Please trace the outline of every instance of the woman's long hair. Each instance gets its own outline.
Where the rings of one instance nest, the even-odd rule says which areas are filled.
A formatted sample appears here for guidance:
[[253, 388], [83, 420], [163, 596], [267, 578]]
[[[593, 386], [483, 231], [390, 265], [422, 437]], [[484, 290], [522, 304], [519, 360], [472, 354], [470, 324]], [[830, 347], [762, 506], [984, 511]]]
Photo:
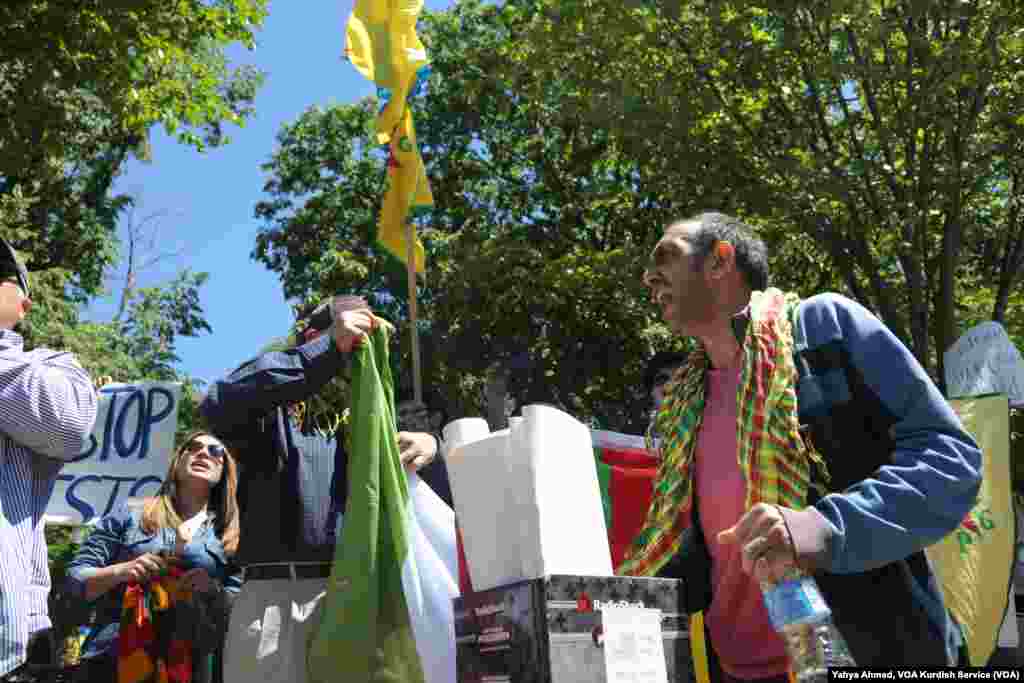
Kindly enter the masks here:
[[[240, 535], [237, 497], [238, 475], [235, 461], [226, 445], [221, 478], [211, 489], [208, 508], [213, 514], [214, 529], [227, 555], [231, 556], [236, 552]], [[201, 430], [190, 434], [172, 458], [167, 475], [158, 493], [145, 501], [140, 527], [147, 533], [155, 533], [162, 528], [177, 529], [183, 522], [177, 511], [177, 473], [183, 462], [188, 457], [187, 448], [198, 436], [215, 436], [209, 432]]]

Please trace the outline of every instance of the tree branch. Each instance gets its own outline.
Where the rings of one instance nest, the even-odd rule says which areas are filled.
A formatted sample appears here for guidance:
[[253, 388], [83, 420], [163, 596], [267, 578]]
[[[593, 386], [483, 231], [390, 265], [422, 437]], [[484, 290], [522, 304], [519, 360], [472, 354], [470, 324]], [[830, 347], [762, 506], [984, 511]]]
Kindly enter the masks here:
[[[865, 98], [874, 123], [874, 127], [882, 148], [887, 164], [890, 169], [895, 169], [895, 161], [889, 139], [888, 131], [879, 110], [874, 83], [870, 76], [871, 71], [868, 63], [861, 51], [855, 33], [850, 25], [846, 25], [846, 32], [849, 44], [854, 57], [861, 69], [860, 84], [864, 88]], [[883, 174], [887, 181], [894, 199], [900, 204], [904, 204], [905, 200], [904, 194], [897, 183], [893, 170], [891, 170]], [[845, 101], [840, 94], [840, 99], [844, 107], [844, 115], [846, 111]]]
[[1023, 180], [1020, 170], [1011, 174], [1009, 198], [1010, 208], [1007, 220], [1007, 238], [1001, 262], [997, 292], [993, 307], [992, 320], [1004, 322], [1010, 292], [1014, 283], [1024, 268], [1024, 216], [1022, 216], [1022, 204], [1024, 204], [1024, 188], [1021, 184]]

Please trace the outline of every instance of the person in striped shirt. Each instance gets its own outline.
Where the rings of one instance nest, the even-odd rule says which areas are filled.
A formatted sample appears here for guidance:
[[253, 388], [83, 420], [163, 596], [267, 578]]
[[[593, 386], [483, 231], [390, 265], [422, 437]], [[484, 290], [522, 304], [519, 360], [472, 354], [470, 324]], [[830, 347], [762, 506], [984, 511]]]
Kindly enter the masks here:
[[50, 582], [43, 516], [62, 464], [80, 454], [96, 420], [97, 396], [90, 377], [71, 353], [40, 348], [25, 351], [22, 338], [15, 330], [30, 309], [28, 274], [8, 242], [0, 237], [0, 683], [10, 683], [32, 680], [35, 667], [50, 665], [55, 655], [47, 604]]

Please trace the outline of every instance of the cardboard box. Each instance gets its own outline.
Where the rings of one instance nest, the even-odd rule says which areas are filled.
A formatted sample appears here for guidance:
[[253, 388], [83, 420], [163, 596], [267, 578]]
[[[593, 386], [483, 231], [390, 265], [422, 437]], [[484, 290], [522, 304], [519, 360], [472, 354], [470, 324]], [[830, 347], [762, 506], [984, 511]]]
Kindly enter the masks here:
[[457, 682], [462, 683], [606, 683], [604, 654], [601, 641], [601, 610], [622, 607], [656, 608], [662, 610], [662, 630], [668, 681], [686, 683], [693, 681], [687, 616], [684, 609], [682, 582], [677, 580], [628, 577], [596, 577], [572, 575], [550, 575], [541, 578], [474, 593], [454, 600], [455, 628], [457, 648]]

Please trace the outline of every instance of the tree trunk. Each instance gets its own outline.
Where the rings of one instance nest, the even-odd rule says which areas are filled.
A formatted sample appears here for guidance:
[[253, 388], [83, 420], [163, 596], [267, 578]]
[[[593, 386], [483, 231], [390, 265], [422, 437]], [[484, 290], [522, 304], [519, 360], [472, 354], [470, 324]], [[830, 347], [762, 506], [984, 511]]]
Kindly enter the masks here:
[[1010, 195], [1012, 206], [1007, 222], [1007, 234], [1004, 254], [1000, 264], [998, 275], [998, 287], [992, 314], [992, 319], [1000, 323], [1004, 322], [1010, 292], [1024, 265], [1024, 223], [1021, 219], [1021, 207], [1024, 203], [1024, 196], [1020, 197], [1016, 196], [1020, 188], [1020, 176], [1013, 174]]
[[1004, 273], [1000, 280], [993, 307], [992, 320], [1004, 324], [1009, 295], [1019, 269], [1019, 265], [1017, 272], [1011, 273]]
[[960, 218], [960, 205], [958, 194], [953, 198], [953, 206], [947, 216], [941, 248], [939, 286], [935, 298], [935, 348], [937, 361], [936, 376], [940, 389], [945, 389], [944, 365], [944, 353], [956, 340], [956, 326], [955, 277], [962, 237], [962, 228]]

